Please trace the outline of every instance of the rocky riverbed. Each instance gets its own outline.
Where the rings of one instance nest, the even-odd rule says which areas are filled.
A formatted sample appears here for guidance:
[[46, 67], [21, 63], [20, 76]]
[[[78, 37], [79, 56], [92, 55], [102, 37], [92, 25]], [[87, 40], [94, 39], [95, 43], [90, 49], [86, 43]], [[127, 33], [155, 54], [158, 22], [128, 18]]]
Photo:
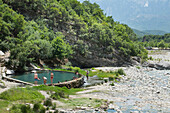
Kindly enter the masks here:
[[138, 67], [134, 66], [136, 67], [104, 67], [96, 68], [105, 71], [112, 71], [116, 69], [122, 68], [125, 72], [127, 74], [126, 76], [122, 75], [121, 77], [122, 77], [118, 83], [114, 83], [114, 86], [111, 86], [112, 81], [102, 84], [88, 87], [84, 87], [85, 91], [79, 92], [75, 95], [71, 95], [69, 99], [80, 98], [95, 98], [100, 99], [107, 100], [107, 106], [102, 106], [107, 110], [105, 111], [101, 108], [94, 109], [90, 107], [86, 106], [85, 107], [83, 106], [77, 109], [71, 110], [72, 109], [65, 110], [67, 109], [57, 108], [59, 111], [72, 113], [74, 112], [78, 113], [87, 112], [87, 113], [94, 112], [108, 112], [113, 113], [111, 112], [136, 113], [140, 112], [144, 113], [148, 112], [153, 113], [159, 113], [157, 112], [164, 113], [169, 113], [170, 111], [170, 70], [157, 70], [152, 68], [144, 67]]
[[[115, 86], [108, 85], [112, 82], [111, 81], [102, 85], [92, 86], [93, 87], [88, 87], [86, 91], [80, 92], [79, 92], [77, 97], [88, 97], [102, 99], [114, 102], [109, 105], [111, 107], [107, 109], [113, 109], [116, 111], [122, 111], [123, 113], [138, 112], [144, 112], [142, 113], [148, 112], [155, 113], [160, 112], [169, 113], [170, 111], [170, 85], [169, 87], [170, 77], [169, 75], [170, 71], [168, 70], [162, 70], [162, 71], [150, 68], [144, 68], [128, 67], [123, 69], [126, 72], [127, 76], [122, 76], [122, 78], [120, 82], [119, 83], [115, 83]], [[99, 69], [107, 70], [116, 69], [114, 68], [108, 68], [104, 67]]]
[[[56, 108], [60, 111], [73, 113], [74, 112], [79, 113], [104, 112], [108, 112], [113, 113], [113, 112], [134, 113], [139, 113], [137, 112], [144, 113], [169, 113], [170, 111], [170, 70], [164, 70], [169, 68], [170, 66], [170, 53], [169, 51], [162, 52], [158, 51], [159, 52], [153, 52], [148, 56], [152, 56], [153, 60], [149, 61], [149, 63], [153, 66], [144, 65], [147, 67], [138, 66], [128, 67], [99, 67], [95, 69], [97, 69], [105, 71], [113, 71], [117, 69], [121, 68], [125, 71], [126, 75], [126, 76], [122, 75], [120, 81], [116, 83], [115, 82], [113, 87], [112, 81], [102, 84], [88, 87], [84, 87], [85, 91], [79, 92], [75, 95], [71, 95], [69, 99], [80, 98], [95, 98], [100, 99], [107, 100], [107, 106], [103, 106], [103, 108], [94, 109], [88, 106], [83, 106], [77, 110], [68, 110], [60, 108]], [[92, 78], [89, 78], [89, 82]], [[155, 68], [149, 68], [152, 67], [157, 67]], [[105, 107], [106, 111], [103, 110]], [[162, 70], [157, 70], [157, 69], [161, 69]], [[2, 91], [1, 88], [0, 91]], [[169, 57], [166, 56], [168, 55]]]

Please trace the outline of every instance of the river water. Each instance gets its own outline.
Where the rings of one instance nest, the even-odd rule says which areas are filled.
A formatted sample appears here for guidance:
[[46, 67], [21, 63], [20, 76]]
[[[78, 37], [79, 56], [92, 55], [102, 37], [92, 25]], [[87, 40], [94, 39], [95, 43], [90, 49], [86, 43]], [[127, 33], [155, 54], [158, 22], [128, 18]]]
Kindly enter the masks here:
[[119, 108], [123, 113], [128, 113], [136, 111], [139, 111], [145, 113], [156, 113], [161, 112], [166, 113], [170, 113], [170, 70], [158, 70], [152, 69], [154, 70], [146, 70], [142, 71], [138, 70], [135, 77], [135, 70], [134, 73], [131, 77], [126, 79], [125, 81], [118, 83], [117, 84], [118, 87], [116, 89], [116, 85], [112, 90], [113, 91], [112, 96], [120, 98], [119, 100], [113, 100], [113, 101]]

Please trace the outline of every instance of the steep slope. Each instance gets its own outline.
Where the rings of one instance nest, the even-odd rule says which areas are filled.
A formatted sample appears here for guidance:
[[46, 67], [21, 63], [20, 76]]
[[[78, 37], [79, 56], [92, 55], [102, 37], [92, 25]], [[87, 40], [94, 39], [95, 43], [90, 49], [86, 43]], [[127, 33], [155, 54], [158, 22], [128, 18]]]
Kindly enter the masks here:
[[[128, 25], [133, 28], [140, 30], [160, 30], [168, 32], [170, 31], [170, 15], [169, 17], [170, 11], [170, 1], [168, 0], [90, 0], [90, 2], [94, 2], [98, 3], [105, 12], [106, 13], [113, 16], [115, 20], [119, 21]], [[80, 0], [81, 2], [85, 0]]]
[[143, 37], [145, 35], [149, 35], [149, 33], [135, 29], [133, 29], [134, 33], [138, 35], [136, 36]]
[[145, 30], [141, 31], [136, 29], [133, 29], [134, 33], [138, 35], [139, 37], [143, 37], [145, 35], [163, 35], [167, 33], [167, 32], [159, 30]]
[[[1, 46], [2, 50], [12, 50], [12, 60], [14, 64], [19, 61], [18, 67], [22, 67], [31, 62], [39, 62], [39, 59], [46, 61], [52, 60], [51, 63], [64, 63], [65, 59], [69, 58], [73, 65], [83, 67], [102, 66], [106, 66], [121, 65], [131, 61], [131, 56], [138, 56], [142, 58], [147, 58], [147, 53], [143, 47], [143, 46], [134, 41], [136, 40], [136, 36], [133, 32], [133, 30], [126, 25], [115, 22], [111, 16], [106, 17], [103, 12], [99, 5], [95, 3], [93, 4], [87, 1], [82, 4], [76, 0], [49, 0], [51, 1], [43, 0], [21, 0], [23, 1], [13, 0], [14, 1], [3, 0], [4, 4], [2, 5], [1, 12], [3, 12], [3, 18], [0, 20], [3, 22], [10, 23], [17, 20], [5, 20], [6, 14], [3, 8], [6, 7], [10, 10], [15, 14], [21, 16], [23, 15], [25, 18], [21, 18], [24, 24], [22, 24], [21, 29], [19, 29], [17, 33], [11, 29], [11, 33], [7, 34], [3, 33], [5, 37], [2, 41], [4, 44], [10, 36], [11, 41], [11, 45], [7, 49], [3, 45]], [[7, 12], [11, 19], [12, 17], [12, 13]], [[9, 4], [8, 5], [13, 8], [11, 9], [5, 4]], [[15, 42], [17, 46], [11, 46]], [[16, 14], [17, 11], [21, 14]], [[59, 62], [52, 62], [56, 60]], [[9, 35], [11, 34], [16, 34], [14, 35]], [[16, 39], [14, 41], [11, 39]], [[70, 46], [67, 44], [69, 42]], [[15, 10], [16, 12], [12, 11]]]

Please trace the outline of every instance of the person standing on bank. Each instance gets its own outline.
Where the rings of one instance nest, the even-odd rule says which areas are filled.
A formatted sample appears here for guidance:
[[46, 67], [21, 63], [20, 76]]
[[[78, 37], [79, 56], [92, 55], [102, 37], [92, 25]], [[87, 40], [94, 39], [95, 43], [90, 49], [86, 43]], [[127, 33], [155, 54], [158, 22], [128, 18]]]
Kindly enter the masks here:
[[51, 80], [51, 84], [53, 85], [53, 81], [54, 75], [51, 71], [51, 78], [50, 76]]
[[88, 76], [89, 72], [88, 69], [86, 75], [87, 80], [88, 80]]

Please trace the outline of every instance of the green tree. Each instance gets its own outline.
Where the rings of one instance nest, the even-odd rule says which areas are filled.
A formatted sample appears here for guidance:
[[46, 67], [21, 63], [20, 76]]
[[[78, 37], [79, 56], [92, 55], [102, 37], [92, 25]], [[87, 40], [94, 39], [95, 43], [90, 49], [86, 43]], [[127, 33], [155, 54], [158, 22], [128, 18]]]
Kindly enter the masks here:
[[54, 48], [53, 51], [54, 57], [58, 58], [58, 59], [62, 60], [69, 57], [70, 54], [72, 54], [72, 50], [69, 44], [65, 43], [63, 39], [60, 37], [55, 37], [57, 38], [53, 39], [51, 43], [53, 48]]
[[165, 43], [163, 39], [159, 44], [158, 42], [158, 47], [163, 49], [164, 47], [165, 49]]

